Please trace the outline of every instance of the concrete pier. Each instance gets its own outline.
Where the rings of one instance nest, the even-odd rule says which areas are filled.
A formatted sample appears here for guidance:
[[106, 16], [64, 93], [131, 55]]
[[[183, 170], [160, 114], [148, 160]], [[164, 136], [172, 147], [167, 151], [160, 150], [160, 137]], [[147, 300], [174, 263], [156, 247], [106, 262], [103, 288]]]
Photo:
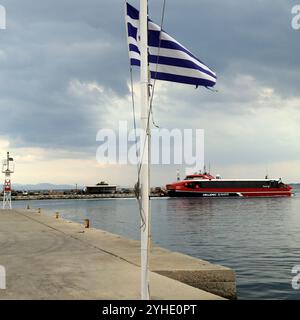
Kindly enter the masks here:
[[[38, 210], [0, 210], [0, 264], [6, 268], [6, 290], [0, 290], [0, 299], [106, 299], [110, 300], [123, 299], [140, 299], [140, 273], [139, 262], [140, 246], [138, 241], [131, 240], [100, 230], [89, 228], [79, 224], [39, 213]], [[235, 273], [230, 269], [157, 247], [153, 247], [150, 260], [151, 294], [151, 299], [176, 299], [211, 300], [235, 297]]]

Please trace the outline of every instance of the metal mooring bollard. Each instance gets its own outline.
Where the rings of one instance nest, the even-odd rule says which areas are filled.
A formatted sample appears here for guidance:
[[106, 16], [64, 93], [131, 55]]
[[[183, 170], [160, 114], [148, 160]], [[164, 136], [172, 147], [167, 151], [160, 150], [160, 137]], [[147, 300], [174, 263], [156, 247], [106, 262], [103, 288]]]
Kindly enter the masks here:
[[90, 220], [89, 219], [85, 219], [84, 222], [84, 227], [86, 228], [90, 228]]
[[41, 208], [38, 208], [38, 213], [41, 213]]
[[27, 210], [31, 209], [30, 208], [29, 204], [28, 206], [27, 204]]
[[55, 218], [58, 219], [59, 219], [59, 212], [56, 212], [55, 214]]

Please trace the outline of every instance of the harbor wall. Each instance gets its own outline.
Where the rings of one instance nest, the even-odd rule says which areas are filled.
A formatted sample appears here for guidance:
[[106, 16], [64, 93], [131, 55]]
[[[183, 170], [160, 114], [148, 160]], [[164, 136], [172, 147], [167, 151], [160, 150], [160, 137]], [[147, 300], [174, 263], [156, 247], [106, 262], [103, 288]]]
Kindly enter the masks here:
[[[48, 216], [37, 210], [0, 210], [0, 265], [6, 266], [7, 276], [7, 290], [0, 290], [0, 299], [129, 299], [139, 299], [140, 283], [140, 243], [99, 229], [86, 228], [87, 224], [80, 224], [62, 219], [59, 213]], [[235, 273], [230, 269], [152, 245], [150, 263], [151, 299], [200, 299], [211, 300], [226, 298], [232, 299], [236, 297], [235, 284]]]

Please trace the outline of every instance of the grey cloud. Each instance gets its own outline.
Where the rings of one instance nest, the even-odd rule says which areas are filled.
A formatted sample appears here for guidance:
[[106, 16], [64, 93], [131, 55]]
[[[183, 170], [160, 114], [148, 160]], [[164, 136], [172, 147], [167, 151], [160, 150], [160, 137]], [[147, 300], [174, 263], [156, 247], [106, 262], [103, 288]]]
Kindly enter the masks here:
[[[8, 29], [0, 34], [0, 104], [1, 112], [8, 114], [7, 119], [0, 122], [0, 135], [8, 135], [16, 146], [38, 146], [46, 148], [83, 149], [94, 153], [96, 131], [106, 123], [103, 116], [108, 112], [106, 104], [102, 104], [97, 111], [91, 101], [70, 96], [68, 86], [71, 80], [96, 82], [107, 90], [111, 90], [120, 97], [127, 95], [128, 61], [124, 25], [124, 0], [90, 0], [83, 1], [75, 0], [8, 0], [0, 3], [6, 6], [8, 17]], [[168, 31], [216, 71], [219, 75], [218, 86], [221, 91], [217, 94], [203, 91], [194, 93], [192, 87], [190, 96], [186, 96], [183, 102], [188, 103], [190, 110], [188, 114], [180, 109], [173, 110], [174, 126], [181, 126], [182, 111], [188, 124], [196, 117], [200, 118], [209, 110], [222, 113], [237, 114], [248, 113], [251, 102], [256, 97], [250, 89], [240, 92], [225, 92], [222, 88], [240, 88], [236, 82], [237, 75], [241, 74], [252, 75], [261, 86], [273, 87], [282, 96], [298, 96], [300, 77], [299, 69], [300, 33], [292, 30], [290, 25], [291, 17], [290, 10], [295, 1], [266, 0], [244, 1], [231, 0], [225, 1], [176, 1], [168, 1], [164, 27]], [[150, 1], [151, 16], [155, 21], [160, 22], [161, 1]], [[169, 116], [160, 112], [163, 122]], [[210, 152], [219, 158], [219, 153], [215, 149]], [[130, 1], [136, 6], [138, 1]]]

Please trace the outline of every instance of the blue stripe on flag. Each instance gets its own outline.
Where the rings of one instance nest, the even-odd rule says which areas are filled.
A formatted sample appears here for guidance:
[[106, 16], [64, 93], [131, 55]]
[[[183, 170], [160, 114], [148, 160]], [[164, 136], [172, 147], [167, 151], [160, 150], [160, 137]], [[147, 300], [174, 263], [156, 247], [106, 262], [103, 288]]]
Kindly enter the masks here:
[[131, 61], [131, 65], [136, 66], [140, 66], [140, 60], [135, 59], [131, 58], [130, 61]]
[[140, 54], [140, 52], [139, 48], [135, 45], [133, 44], [129, 44], [129, 50], [134, 52], [138, 52], [136, 53]]
[[139, 20], [139, 11], [128, 3], [127, 4], [127, 15], [131, 17], [133, 19]]
[[171, 82], [177, 82], [181, 83], [194, 85], [199, 86], [211, 87], [214, 86], [215, 82], [208, 80], [200, 78], [190, 77], [177, 75], [166, 73], [151, 71], [151, 78], [154, 79], [163, 80]]
[[138, 29], [134, 27], [129, 23], [128, 24], [128, 36], [133, 37], [131, 38], [137, 39], [137, 35]]

